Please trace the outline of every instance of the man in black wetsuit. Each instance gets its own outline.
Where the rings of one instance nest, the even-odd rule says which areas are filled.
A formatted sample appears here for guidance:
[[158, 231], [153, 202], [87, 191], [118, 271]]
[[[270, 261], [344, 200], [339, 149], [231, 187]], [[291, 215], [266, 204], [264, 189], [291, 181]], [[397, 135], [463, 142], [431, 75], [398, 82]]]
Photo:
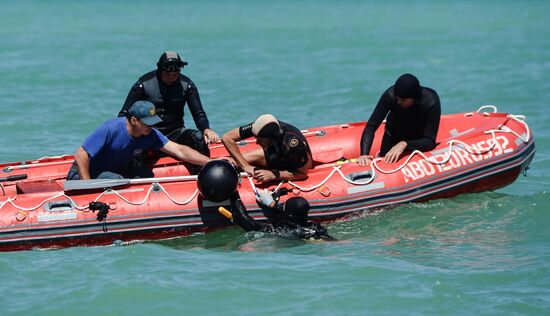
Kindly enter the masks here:
[[229, 218], [247, 232], [254, 231], [269, 233], [280, 237], [292, 239], [315, 240], [334, 240], [336, 239], [329, 235], [325, 227], [319, 224], [308, 220], [308, 216], [310, 205], [307, 200], [301, 197], [293, 197], [289, 199], [284, 203], [280, 204], [276, 201], [268, 191], [258, 190], [257, 197], [258, 202], [265, 211], [270, 223], [258, 222], [249, 216], [237, 192], [231, 199], [231, 214], [227, 214], [221, 209], [220, 213]]
[[[307, 170], [312, 168], [312, 155], [308, 142], [300, 130], [290, 124], [279, 121], [271, 114], [264, 114], [257, 118], [254, 122], [229, 131], [223, 135], [222, 141], [225, 146], [237, 165], [250, 175], [260, 182], [266, 182], [276, 180], [298, 180], [307, 178]], [[262, 147], [247, 152], [243, 155], [238, 148], [237, 141], [245, 139], [251, 137], [256, 137], [256, 143]]]
[[[177, 52], [167, 51], [160, 56], [156, 69], [140, 77], [138, 81], [133, 85], [118, 116], [122, 117], [127, 116], [128, 109], [137, 101], [142, 100], [152, 102], [156, 107], [158, 115], [163, 121], [154, 126], [171, 140], [177, 143], [189, 146], [203, 154], [209, 156], [208, 144], [218, 141], [218, 135], [210, 128], [208, 119], [203, 109], [197, 88], [191, 80], [179, 72], [188, 62], [182, 61]], [[186, 102], [192, 115], [198, 130], [185, 128], [184, 119], [184, 107]]]
[[361, 144], [361, 156], [357, 159], [360, 165], [367, 165], [374, 157], [369, 156], [375, 132], [386, 117], [386, 125], [379, 156], [389, 163], [396, 162], [405, 150], [411, 151], [415, 150], [426, 151], [432, 150], [436, 145], [436, 138], [439, 127], [441, 111], [440, 101], [436, 92], [429, 88], [420, 86], [418, 79], [410, 74], [404, 74], [397, 79], [396, 83], [384, 92], [370, 117], [362, 135]]

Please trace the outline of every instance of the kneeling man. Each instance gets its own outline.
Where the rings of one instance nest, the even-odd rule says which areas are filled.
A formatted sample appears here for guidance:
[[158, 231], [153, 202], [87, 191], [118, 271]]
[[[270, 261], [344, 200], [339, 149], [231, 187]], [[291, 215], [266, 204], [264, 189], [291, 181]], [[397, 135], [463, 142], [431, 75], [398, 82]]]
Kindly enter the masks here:
[[201, 154], [187, 146], [178, 144], [169, 140], [152, 126], [162, 121], [156, 114], [155, 106], [149, 101], [137, 101], [130, 108], [126, 117], [120, 117], [106, 121], [89, 136], [75, 154], [75, 161], [67, 176], [67, 180], [110, 179], [146, 177], [154, 176], [151, 170], [133, 163], [134, 157], [141, 156], [141, 153], [149, 149], [158, 149], [182, 161], [201, 166], [211, 159]]

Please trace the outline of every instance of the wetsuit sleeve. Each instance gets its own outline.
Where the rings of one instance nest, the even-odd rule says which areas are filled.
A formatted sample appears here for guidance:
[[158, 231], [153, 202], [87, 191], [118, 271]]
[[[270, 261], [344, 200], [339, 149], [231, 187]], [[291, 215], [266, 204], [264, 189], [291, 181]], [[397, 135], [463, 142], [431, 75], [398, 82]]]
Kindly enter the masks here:
[[368, 155], [371, 149], [372, 144], [374, 137], [376, 131], [389, 112], [390, 108], [390, 105], [392, 101], [387, 89], [380, 98], [365, 127], [361, 139], [361, 155]]
[[140, 79], [131, 88], [122, 108], [119, 113], [117, 117], [126, 117], [129, 109], [136, 101], [144, 100], [145, 99], [144, 94], [144, 88], [142, 83]]
[[[199, 93], [197, 88], [193, 82], [187, 82], [187, 86], [186, 101], [189, 107], [189, 109], [192, 115], [196, 125], [199, 130], [202, 131], [209, 128], [209, 122], [205, 112], [203, 109], [200, 99]], [[182, 84], [186, 84], [183, 81]]]
[[259, 222], [255, 220], [247, 214], [246, 210], [238, 194], [237, 194], [231, 198], [231, 212], [233, 216], [233, 222], [238, 225], [247, 232], [252, 231], [268, 232], [273, 232], [273, 226], [268, 224]]
[[436, 139], [439, 127], [440, 122], [441, 110], [439, 98], [436, 96], [434, 103], [434, 105], [429, 108], [426, 114], [426, 124], [424, 128], [423, 134], [421, 138], [411, 140], [407, 140], [407, 149], [413, 151], [411, 150], [427, 151], [432, 150], [436, 145]]
[[239, 134], [241, 139], [243, 140], [245, 139], [253, 136], [252, 129], [252, 124], [254, 123], [252, 123], [239, 127]]

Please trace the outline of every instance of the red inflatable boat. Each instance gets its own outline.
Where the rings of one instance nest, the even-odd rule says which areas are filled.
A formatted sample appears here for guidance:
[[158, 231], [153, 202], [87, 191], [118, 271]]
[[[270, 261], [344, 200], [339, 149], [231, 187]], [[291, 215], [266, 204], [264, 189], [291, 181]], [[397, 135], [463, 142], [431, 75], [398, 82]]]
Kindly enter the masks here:
[[[239, 190], [242, 199], [253, 218], [264, 219], [263, 214], [255, 201], [253, 187], [274, 189], [284, 187], [291, 192], [281, 200], [297, 195], [302, 196], [311, 202], [310, 217], [320, 222], [390, 205], [454, 196], [458, 194], [498, 189], [512, 183], [528, 166], [535, 154], [534, 140], [523, 116], [496, 112], [496, 107], [481, 107], [477, 112], [443, 115], [437, 139], [438, 146], [430, 152], [415, 152], [404, 154], [398, 162], [389, 165], [377, 158], [367, 167], [360, 166], [352, 159], [359, 155], [359, 144], [365, 122], [327, 126], [304, 131], [312, 150], [315, 163], [306, 180], [259, 185], [247, 177], [243, 177]], [[169, 157], [161, 158], [152, 166], [156, 178], [141, 179], [63, 181], [74, 158], [68, 155], [0, 165], [0, 250], [5, 251], [55, 247], [105, 245], [120, 242], [172, 238], [226, 226], [232, 224], [217, 211], [219, 206], [228, 206], [228, 201], [216, 203], [203, 199], [197, 190], [196, 177], [189, 175], [185, 166]], [[221, 144], [211, 145], [212, 157], [228, 155]], [[377, 131], [372, 149], [379, 149], [384, 127]], [[240, 143], [243, 152], [257, 147], [252, 139]]]

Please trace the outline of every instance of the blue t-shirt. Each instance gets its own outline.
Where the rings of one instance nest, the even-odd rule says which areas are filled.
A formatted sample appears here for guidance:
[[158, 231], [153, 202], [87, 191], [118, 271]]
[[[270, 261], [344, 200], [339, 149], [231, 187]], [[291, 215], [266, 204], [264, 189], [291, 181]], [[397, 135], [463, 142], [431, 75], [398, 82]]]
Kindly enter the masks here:
[[165, 146], [168, 140], [164, 135], [154, 128], [149, 135], [141, 136], [136, 139], [131, 137], [126, 127], [126, 118], [121, 117], [106, 121], [91, 134], [84, 142], [82, 146], [86, 152], [90, 155], [90, 176], [95, 179], [101, 172], [108, 171], [116, 173], [121, 173], [129, 164], [132, 161], [134, 153], [137, 149], [146, 150], [151, 148], [159, 149]]

